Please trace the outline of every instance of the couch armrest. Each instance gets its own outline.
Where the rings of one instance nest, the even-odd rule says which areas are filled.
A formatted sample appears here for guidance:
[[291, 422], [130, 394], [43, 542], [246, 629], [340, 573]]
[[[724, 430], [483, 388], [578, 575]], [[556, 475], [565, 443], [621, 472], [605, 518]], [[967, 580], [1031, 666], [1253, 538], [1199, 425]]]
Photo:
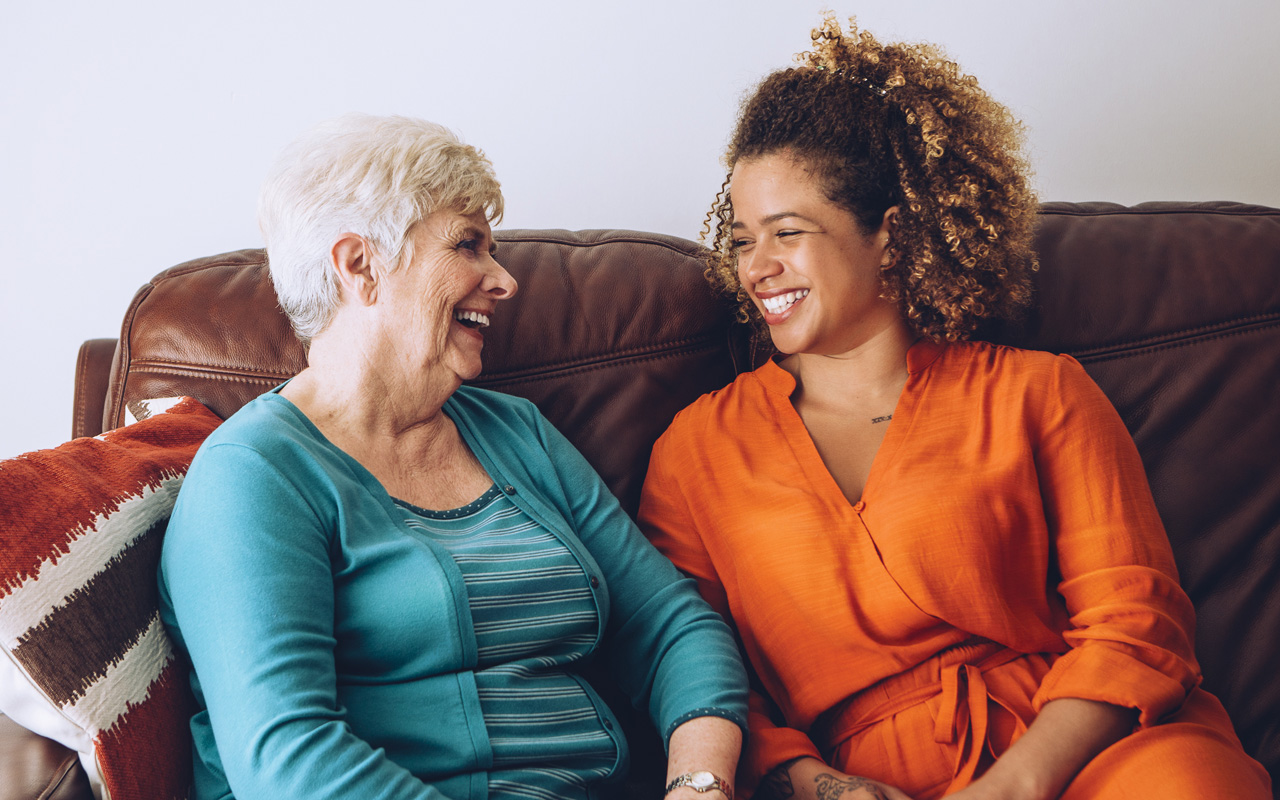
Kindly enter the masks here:
[[77, 753], [57, 743], [26, 730], [5, 716], [0, 715], [0, 775], [5, 776], [0, 782], [0, 800], [92, 800], [93, 796], [86, 774], [80, 764]]
[[105, 401], [108, 387], [111, 365], [118, 339], [101, 338], [88, 340], [81, 345], [77, 358], [72, 427], [72, 438], [97, 435], [102, 432]]

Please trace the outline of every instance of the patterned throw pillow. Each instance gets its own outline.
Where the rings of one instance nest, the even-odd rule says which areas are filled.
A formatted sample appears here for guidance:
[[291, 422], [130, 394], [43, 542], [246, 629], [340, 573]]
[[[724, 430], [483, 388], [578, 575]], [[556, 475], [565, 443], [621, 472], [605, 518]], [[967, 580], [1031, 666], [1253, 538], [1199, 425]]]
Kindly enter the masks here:
[[0, 710], [18, 723], [78, 751], [97, 795], [115, 800], [166, 800], [188, 796], [191, 777], [191, 748], [188, 724], [192, 706], [184, 667], [178, 663], [158, 615], [157, 569], [162, 536], [179, 488], [195, 451], [221, 420], [192, 398], [177, 398], [130, 409], [141, 420], [104, 434], [0, 462], [0, 650]]

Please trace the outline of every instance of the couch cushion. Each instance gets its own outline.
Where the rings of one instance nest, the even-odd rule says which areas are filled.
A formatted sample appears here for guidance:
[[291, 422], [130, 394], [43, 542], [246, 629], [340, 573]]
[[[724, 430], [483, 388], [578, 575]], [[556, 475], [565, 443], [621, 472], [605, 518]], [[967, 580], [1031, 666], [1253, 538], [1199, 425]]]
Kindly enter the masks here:
[[164, 528], [186, 469], [200, 443], [221, 421], [195, 401], [185, 397], [154, 416], [95, 438], [79, 438], [59, 447], [0, 462], [0, 637], [5, 655], [0, 663], [0, 709], [15, 721], [78, 752], [96, 790], [116, 800], [161, 800], [186, 796], [191, 775], [189, 721], [192, 710], [185, 666], [177, 661], [159, 618], [156, 573]]

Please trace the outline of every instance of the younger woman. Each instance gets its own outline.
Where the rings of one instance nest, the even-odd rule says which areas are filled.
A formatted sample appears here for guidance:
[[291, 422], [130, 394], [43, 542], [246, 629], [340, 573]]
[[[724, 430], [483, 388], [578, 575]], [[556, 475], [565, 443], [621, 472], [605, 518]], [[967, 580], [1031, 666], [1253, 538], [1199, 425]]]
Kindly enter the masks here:
[[771, 74], [745, 103], [726, 157], [732, 175], [710, 218], [715, 224], [709, 275], [741, 301], [743, 316], [765, 327], [779, 356], [682, 412], [655, 447], [640, 514], [643, 529], [735, 626], [757, 679], [739, 788], [758, 797], [933, 798], [1271, 798], [1268, 776], [1243, 752], [1220, 702], [1202, 690], [1193, 648], [1193, 607], [1179, 586], [1174, 561], [1132, 440], [1107, 399], [1072, 358], [969, 341], [979, 323], [1008, 316], [1028, 301], [1035, 200], [1026, 181], [1016, 122], [931, 46], [888, 45], [828, 18], [798, 67]]

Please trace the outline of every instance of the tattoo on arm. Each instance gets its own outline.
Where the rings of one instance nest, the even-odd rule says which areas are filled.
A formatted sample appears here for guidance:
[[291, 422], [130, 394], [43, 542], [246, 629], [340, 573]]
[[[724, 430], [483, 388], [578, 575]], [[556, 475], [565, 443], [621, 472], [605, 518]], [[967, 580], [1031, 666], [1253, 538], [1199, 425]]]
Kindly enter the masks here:
[[794, 796], [794, 787], [789, 772], [790, 767], [802, 759], [794, 758], [779, 765], [769, 772], [762, 780], [752, 800], [785, 800]]
[[828, 773], [822, 773], [815, 778], [818, 800], [837, 800], [847, 793], [860, 789], [865, 789], [868, 793], [868, 797], [874, 800], [887, 800], [885, 795], [878, 786], [862, 778], [857, 777], [839, 778]]
[[892, 414], [883, 416], [875, 417], [870, 421], [874, 424], [892, 420]]

